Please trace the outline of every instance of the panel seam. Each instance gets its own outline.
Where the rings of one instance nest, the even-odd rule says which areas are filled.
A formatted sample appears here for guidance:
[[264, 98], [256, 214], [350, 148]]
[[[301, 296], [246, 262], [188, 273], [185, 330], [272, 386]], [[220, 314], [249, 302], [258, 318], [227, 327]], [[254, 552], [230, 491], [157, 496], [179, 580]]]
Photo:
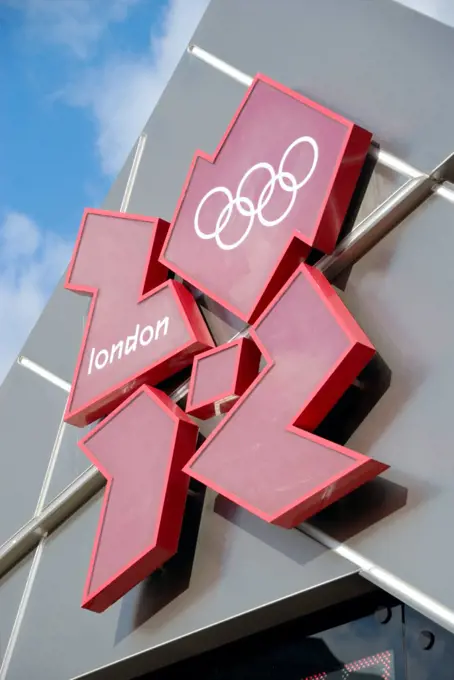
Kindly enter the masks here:
[[42, 540], [36, 549], [30, 568], [14, 622], [2, 662], [0, 668], [0, 680], [6, 680], [7, 674], [12, 658], [17, 641], [19, 636], [21, 625], [23, 621], [34, 583], [43, 552], [44, 546], [44, 540]]

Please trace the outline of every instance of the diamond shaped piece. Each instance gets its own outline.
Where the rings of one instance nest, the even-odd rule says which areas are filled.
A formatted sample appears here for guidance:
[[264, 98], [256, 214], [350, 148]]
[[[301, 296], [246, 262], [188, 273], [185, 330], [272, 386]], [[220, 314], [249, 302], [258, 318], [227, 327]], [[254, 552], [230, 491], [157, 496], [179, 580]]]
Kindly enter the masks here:
[[250, 386], [258, 375], [261, 353], [253, 340], [246, 338], [242, 338], [200, 354], [195, 358], [192, 372], [186, 409], [187, 413], [204, 420], [228, 412]]

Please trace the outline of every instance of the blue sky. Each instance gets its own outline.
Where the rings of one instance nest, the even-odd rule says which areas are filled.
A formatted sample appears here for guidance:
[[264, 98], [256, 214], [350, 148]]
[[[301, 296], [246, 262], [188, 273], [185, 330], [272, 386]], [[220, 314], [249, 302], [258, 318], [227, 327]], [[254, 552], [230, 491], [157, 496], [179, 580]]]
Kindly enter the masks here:
[[153, 108], [206, 7], [209, 0], [2, 0], [0, 6], [0, 382], [17, 355], [68, 261], [84, 206], [99, 206]]

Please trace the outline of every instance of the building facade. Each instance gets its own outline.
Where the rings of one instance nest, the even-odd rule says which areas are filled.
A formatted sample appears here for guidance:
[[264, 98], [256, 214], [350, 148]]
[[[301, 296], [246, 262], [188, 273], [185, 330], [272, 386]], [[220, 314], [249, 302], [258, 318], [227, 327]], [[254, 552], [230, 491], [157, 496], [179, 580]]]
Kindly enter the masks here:
[[[59, 284], [0, 389], [0, 437], [3, 465], [0, 485], [0, 680], [100, 678], [170, 678], [193, 672], [205, 677], [322, 678], [326, 677], [451, 678], [454, 659], [454, 591], [451, 562], [450, 518], [454, 508], [454, 462], [450, 434], [454, 327], [451, 311], [454, 180], [451, 70], [454, 59], [454, 30], [390, 0], [280, 0], [212, 0], [159, 102], [101, 208], [171, 221], [195, 152], [214, 153], [256, 73], [261, 73], [373, 133], [373, 142], [358, 185], [356, 199], [334, 251], [315, 263], [337, 290], [345, 305], [370, 339], [379, 354], [319, 431], [390, 467], [387, 471], [290, 531], [268, 523], [192, 481], [177, 555], [99, 615], [80, 606], [103, 496], [103, 479], [76, 444], [89, 430], [64, 423], [64, 413], [91, 301]], [[217, 345], [238, 337], [237, 321], [201, 293], [196, 299]], [[188, 390], [188, 373], [166, 382], [166, 391], [183, 406]], [[200, 429], [206, 437], [214, 424], [207, 421]]]

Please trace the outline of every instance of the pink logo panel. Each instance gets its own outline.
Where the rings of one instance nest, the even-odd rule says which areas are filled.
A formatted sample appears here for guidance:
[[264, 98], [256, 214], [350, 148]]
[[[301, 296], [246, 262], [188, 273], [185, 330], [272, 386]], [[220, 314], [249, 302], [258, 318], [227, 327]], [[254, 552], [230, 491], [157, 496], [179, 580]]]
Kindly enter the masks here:
[[371, 141], [371, 134], [298, 94], [262, 76], [257, 76], [213, 159], [201, 153], [194, 160], [164, 247], [162, 262], [246, 321], [252, 321], [272, 298], [313, 246], [328, 253], [334, 247]]
[[80, 444], [81, 448], [108, 480], [82, 606], [97, 612], [103, 611], [170, 558], [177, 550], [188, 487], [189, 478], [181, 469], [195, 451], [198, 427], [162, 392], [153, 388], [142, 387], [89, 434]]
[[208, 438], [186, 467], [188, 474], [267, 521], [286, 527], [294, 526], [383, 471], [386, 466], [365, 456], [311, 434], [374, 354], [374, 349], [328, 282], [318, 270], [302, 264], [289, 283], [258, 320], [251, 334], [267, 361], [267, 365], [250, 388]]
[[157, 260], [169, 224], [161, 220], [90, 210], [84, 217], [66, 283], [66, 288], [94, 296], [92, 303], [65, 417], [66, 421], [78, 426], [83, 426], [110, 412], [141, 384], [156, 384], [190, 364], [194, 354], [214, 345], [193, 297], [181, 283], [166, 281], [167, 271]]
[[186, 408], [186, 412], [200, 419], [208, 419], [228, 412], [257, 376], [260, 363], [260, 351], [254, 342], [248, 338], [242, 338], [201, 354], [195, 357], [192, 371]]

